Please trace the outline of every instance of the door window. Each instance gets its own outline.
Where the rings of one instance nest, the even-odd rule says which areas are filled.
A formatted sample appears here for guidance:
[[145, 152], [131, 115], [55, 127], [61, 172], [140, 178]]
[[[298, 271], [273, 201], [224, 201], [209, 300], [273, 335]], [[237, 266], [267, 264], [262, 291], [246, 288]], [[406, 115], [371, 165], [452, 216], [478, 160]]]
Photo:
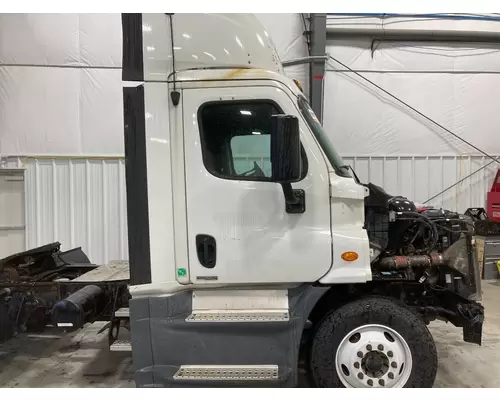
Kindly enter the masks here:
[[262, 175], [268, 178], [271, 178], [271, 163], [269, 158], [270, 154], [270, 134], [255, 131], [250, 135], [243, 135], [233, 136], [230, 141], [231, 152], [233, 161], [234, 170], [237, 176], [245, 175], [249, 171], [259, 169]]
[[[269, 181], [271, 177], [270, 141], [271, 127], [271, 116], [282, 113], [275, 104], [263, 101], [207, 103], [201, 107], [199, 113], [200, 130], [204, 165], [210, 173], [218, 177], [226, 179]], [[302, 148], [303, 176], [307, 173], [306, 169], [305, 154]]]

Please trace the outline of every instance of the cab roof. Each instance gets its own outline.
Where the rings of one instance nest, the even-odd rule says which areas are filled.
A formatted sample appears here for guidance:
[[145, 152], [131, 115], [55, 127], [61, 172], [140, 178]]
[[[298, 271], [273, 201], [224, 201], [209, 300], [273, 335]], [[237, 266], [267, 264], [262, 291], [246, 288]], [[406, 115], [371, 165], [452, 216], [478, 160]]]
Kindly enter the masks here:
[[145, 81], [153, 81], [166, 80], [175, 71], [183, 71], [193, 69], [252, 69], [265, 70], [282, 74], [283, 70], [280, 58], [272, 41], [267, 32], [254, 14], [142, 14], [142, 31], [144, 74]]

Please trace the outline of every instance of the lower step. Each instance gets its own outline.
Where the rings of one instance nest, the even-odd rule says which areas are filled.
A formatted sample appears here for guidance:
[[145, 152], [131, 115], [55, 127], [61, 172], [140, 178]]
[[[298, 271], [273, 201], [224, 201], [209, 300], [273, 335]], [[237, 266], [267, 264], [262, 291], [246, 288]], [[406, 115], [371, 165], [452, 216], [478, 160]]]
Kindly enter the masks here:
[[186, 322], [251, 322], [249, 323], [255, 322], [259, 323], [264, 322], [285, 322], [289, 321], [289, 315], [288, 311], [282, 310], [265, 310], [261, 311], [241, 310], [235, 310], [229, 311], [225, 310], [221, 311], [200, 311], [194, 311], [191, 315], [186, 318]]
[[110, 351], [121, 352], [127, 352], [132, 350], [131, 344], [130, 341], [126, 340], [116, 340], [110, 347]]
[[270, 381], [278, 379], [278, 365], [182, 365], [174, 376], [174, 379], [179, 380], [205, 380], [228, 381], [242, 380], [245, 381]]
[[129, 318], [129, 308], [121, 308], [115, 311], [115, 317], [120, 318]]

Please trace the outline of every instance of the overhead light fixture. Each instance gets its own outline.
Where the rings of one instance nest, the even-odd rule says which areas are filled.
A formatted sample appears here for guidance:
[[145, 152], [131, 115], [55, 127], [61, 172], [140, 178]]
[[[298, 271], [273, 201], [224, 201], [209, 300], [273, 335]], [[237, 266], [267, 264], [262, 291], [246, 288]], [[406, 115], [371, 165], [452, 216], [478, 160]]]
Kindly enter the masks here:
[[155, 51], [155, 47], [153, 46], [147, 46], [147, 51], [149, 52], [153, 52]]
[[260, 135], [262, 133], [257, 131], [252, 131], [252, 134], [256, 135]]
[[240, 110], [240, 113], [243, 115], [252, 115], [252, 112], [247, 110]]

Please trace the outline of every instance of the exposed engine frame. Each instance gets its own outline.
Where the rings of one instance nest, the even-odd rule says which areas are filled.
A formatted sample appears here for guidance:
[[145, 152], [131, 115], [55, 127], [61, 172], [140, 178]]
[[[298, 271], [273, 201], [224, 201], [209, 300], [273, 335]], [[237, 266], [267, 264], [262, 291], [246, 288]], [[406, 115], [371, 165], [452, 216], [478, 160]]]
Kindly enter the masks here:
[[370, 194], [365, 200], [366, 226], [372, 251], [371, 259], [374, 282], [361, 290], [365, 291], [369, 287], [374, 291], [387, 296], [396, 297], [422, 316], [427, 323], [437, 318], [450, 322], [459, 327], [463, 327], [465, 341], [480, 344], [484, 310], [476, 300], [480, 300], [481, 296], [479, 269], [477, 263], [474, 239], [474, 225], [471, 218], [451, 211], [424, 207], [419, 209], [408, 199], [400, 196], [395, 197], [388, 194], [381, 188], [369, 183]]

